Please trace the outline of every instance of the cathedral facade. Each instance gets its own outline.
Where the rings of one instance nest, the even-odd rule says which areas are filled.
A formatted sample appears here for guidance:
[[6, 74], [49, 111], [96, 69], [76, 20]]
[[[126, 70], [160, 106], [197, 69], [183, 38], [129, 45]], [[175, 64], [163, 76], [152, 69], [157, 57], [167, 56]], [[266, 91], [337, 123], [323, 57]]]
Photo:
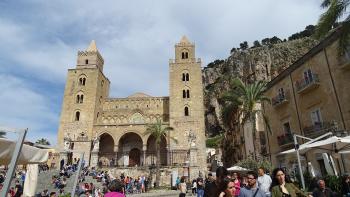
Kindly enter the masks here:
[[[61, 156], [68, 161], [78, 157], [80, 153], [84, 152], [84, 160], [91, 166], [101, 166], [129, 167], [150, 166], [159, 162], [163, 166], [193, 166], [198, 172], [190, 172], [195, 174], [206, 171], [205, 138], [203, 95], [201, 60], [195, 56], [195, 45], [184, 36], [175, 46], [175, 59], [169, 59], [169, 96], [161, 97], [154, 97], [141, 93], [136, 93], [125, 98], [109, 98], [110, 81], [103, 73], [104, 59], [97, 49], [96, 45], [93, 40], [87, 50], [78, 52], [76, 68], [68, 70], [68, 74], [64, 94], [58, 133], [58, 146], [61, 151]], [[144, 134], [148, 125], [156, 122], [160, 119], [164, 126], [169, 126], [173, 128], [161, 141], [160, 145], [161, 153], [160, 159], [156, 157], [155, 138], [151, 135]]]

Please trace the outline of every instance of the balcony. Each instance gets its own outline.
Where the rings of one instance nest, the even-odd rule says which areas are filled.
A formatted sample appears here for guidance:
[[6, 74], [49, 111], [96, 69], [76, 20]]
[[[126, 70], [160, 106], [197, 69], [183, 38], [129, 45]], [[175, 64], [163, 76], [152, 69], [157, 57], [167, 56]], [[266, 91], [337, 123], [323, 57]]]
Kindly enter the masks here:
[[320, 82], [317, 74], [312, 74], [310, 78], [304, 78], [299, 80], [295, 83], [297, 91], [300, 94], [306, 93], [318, 87], [320, 85], [319, 81]]
[[292, 133], [284, 133], [284, 134], [277, 136], [277, 140], [278, 144], [281, 148], [282, 149], [287, 149], [292, 147], [294, 143], [292, 142], [294, 141]]
[[271, 101], [273, 107], [278, 107], [283, 105], [284, 104], [289, 102], [289, 93], [287, 92], [283, 95], [279, 94], [272, 98]]
[[337, 126], [338, 125], [334, 122], [316, 122], [315, 124], [310, 126], [304, 127], [303, 132], [306, 137], [315, 138], [329, 132], [336, 133], [338, 129]]

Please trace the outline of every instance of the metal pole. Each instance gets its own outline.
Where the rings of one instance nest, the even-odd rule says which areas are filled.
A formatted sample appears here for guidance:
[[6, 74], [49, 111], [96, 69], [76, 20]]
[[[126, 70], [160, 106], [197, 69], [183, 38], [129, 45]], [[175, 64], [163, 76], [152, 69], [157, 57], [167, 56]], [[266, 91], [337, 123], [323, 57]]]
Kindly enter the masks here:
[[26, 134], [28, 130], [28, 129], [23, 130], [25, 131], [19, 131], [15, 133], [19, 133], [19, 135], [18, 139], [16, 143], [15, 149], [12, 156], [9, 168], [6, 174], [6, 178], [3, 189], [1, 193], [1, 196], [7, 196], [11, 183], [12, 178], [14, 174], [21, 151]]
[[84, 158], [84, 153], [85, 152], [81, 153], [80, 160], [78, 165], [77, 174], [75, 178], [73, 188], [71, 193], [71, 197], [74, 197], [75, 195], [76, 188], [78, 181], [79, 176], [80, 174], [82, 162]]
[[299, 150], [297, 139], [296, 137], [298, 137], [295, 134], [293, 135], [295, 147], [296, 149], [298, 162], [299, 170], [300, 175], [302, 184], [303, 190], [305, 190], [305, 185], [304, 178], [301, 165]]

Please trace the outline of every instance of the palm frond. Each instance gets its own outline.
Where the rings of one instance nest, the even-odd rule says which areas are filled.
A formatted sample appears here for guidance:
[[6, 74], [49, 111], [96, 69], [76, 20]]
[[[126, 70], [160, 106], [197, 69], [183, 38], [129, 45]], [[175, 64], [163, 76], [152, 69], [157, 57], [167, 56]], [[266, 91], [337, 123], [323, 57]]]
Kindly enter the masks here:
[[331, 0], [324, 0], [321, 5], [322, 8], [326, 8], [329, 7], [329, 6], [331, 2]]
[[324, 13], [321, 16], [316, 27], [316, 31], [315, 36], [318, 39], [325, 37], [332, 28], [336, 21], [342, 17], [346, 10], [346, 6], [348, 5], [348, 1], [334, 0], [330, 0], [328, 6], [328, 10]]

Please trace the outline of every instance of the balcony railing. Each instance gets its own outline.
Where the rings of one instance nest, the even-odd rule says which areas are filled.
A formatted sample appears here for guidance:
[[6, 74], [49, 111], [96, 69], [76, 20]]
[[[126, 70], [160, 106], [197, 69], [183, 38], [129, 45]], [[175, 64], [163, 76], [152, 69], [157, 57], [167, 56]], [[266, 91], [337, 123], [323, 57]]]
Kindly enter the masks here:
[[277, 136], [277, 141], [280, 147], [281, 146], [293, 144], [293, 135], [290, 133], [284, 133], [284, 134]]
[[288, 102], [289, 100], [289, 93], [287, 92], [283, 95], [279, 94], [271, 99], [272, 106], [277, 107], [283, 104]]
[[311, 77], [307, 78], [304, 78], [299, 80], [295, 83], [296, 87], [298, 93], [305, 93], [309, 91], [310, 90], [314, 89], [314, 88], [319, 86], [319, 82], [320, 82], [317, 74], [312, 74]]
[[310, 126], [304, 127], [303, 132], [304, 130], [304, 135], [308, 137], [317, 137], [328, 132], [336, 132], [338, 129], [336, 124], [334, 123], [336, 122], [317, 122]]

